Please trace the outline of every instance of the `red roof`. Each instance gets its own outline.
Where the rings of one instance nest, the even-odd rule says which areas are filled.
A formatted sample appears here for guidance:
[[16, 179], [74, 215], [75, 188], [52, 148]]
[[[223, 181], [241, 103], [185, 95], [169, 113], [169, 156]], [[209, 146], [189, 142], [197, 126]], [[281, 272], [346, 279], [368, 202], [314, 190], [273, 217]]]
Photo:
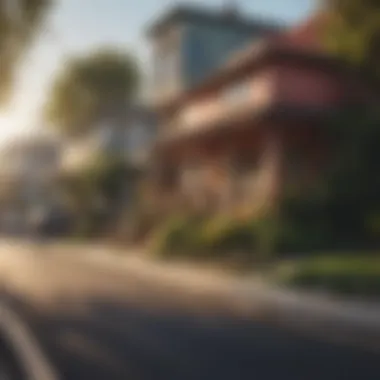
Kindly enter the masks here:
[[296, 27], [286, 32], [276, 36], [273, 39], [274, 44], [280, 44], [282, 48], [288, 46], [294, 49], [312, 51], [316, 53], [320, 52], [324, 52], [322, 31], [327, 22], [327, 13], [319, 13], [314, 15]]

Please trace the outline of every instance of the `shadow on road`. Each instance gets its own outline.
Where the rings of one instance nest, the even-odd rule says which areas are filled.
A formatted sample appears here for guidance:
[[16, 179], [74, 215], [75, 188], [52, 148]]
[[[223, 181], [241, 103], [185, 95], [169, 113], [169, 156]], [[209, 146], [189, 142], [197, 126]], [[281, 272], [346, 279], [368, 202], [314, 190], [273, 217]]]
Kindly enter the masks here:
[[0, 379], [19, 380], [27, 380], [28, 376], [22, 363], [19, 357], [12, 344], [7, 337], [4, 331], [0, 330]]

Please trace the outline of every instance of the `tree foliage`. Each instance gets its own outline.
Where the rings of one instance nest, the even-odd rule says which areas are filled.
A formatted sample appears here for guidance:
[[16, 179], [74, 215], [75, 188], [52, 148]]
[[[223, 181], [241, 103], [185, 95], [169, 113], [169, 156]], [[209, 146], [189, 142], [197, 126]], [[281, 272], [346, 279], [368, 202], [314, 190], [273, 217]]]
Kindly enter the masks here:
[[[111, 158], [100, 155], [87, 167], [78, 173], [71, 173], [61, 178], [61, 190], [65, 197], [74, 219], [74, 231], [79, 230], [81, 234], [94, 233], [102, 233], [109, 223], [115, 222], [120, 215], [124, 210], [124, 205], [125, 198], [132, 195], [131, 191], [127, 194], [126, 190], [131, 190], [138, 173], [136, 169], [126, 163], [125, 160], [116, 157]], [[82, 226], [86, 227], [86, 233], [83, 232]]]
[[33, 40], [41, 30], [46, 16], [52, 2], [51, 0], [0, 0], [0, 53], [1, 69], [0, 92], [0, 103], [4, 103], [9, 98], [17, 67], [20, 59], [27, 50]]
[[74, 135], [82, 133], [89, 129], [96, 123], [106, 119], [122, 118], [128, 102], [136, 95], [139, 81], [139, 74], [136, 62], [133, 57], [116, 49], [106, 47], [97, 50], [87, 55], [71, 58], [54, 82], [46, 105], [45, 114], [47, 121], [67, 135]]
[[375, 110], [370, 110], [366, 107], [352, 107], [333, 118], [326, 126], [326, 141], [328, 146], [334, 148], [329, 151], [329, 165], [323, 169], [323, 174], [313, 188], [298, 196], [284, 199], [281, 209], [281, 214], [283, 230], [288, 232], [284, 243], [286, 251], [293, 252], [306, 252], [312, 250], [335, 249], [378, 248], [380, 243], [380, 178], [377, 173], [380, 162], [380, 152], [378, 148], [380, 144], [380, 113]]
[[376, 0], [328, 0], [329, 15], [327, 28], [325, 29], [327, 46], [332, 52], [337, 54], [352, 64], [363, 67], [371, 72], [380, 78], [380, 1]]
[[[376, 108], [369, 105], [344, 110], [327, 128], [334, 150], [329, 168], [325, 174], [324, 184], [327, 189], [326, 196], [320, 209], [324, 214], [324, 224], [329, 225], [333, 232], [333, 236], [343, 241], [355, 240], [367, 243], [380, 243], [380, 229], [378, 225], [375, 229], [373, 221], [380, 221], [380, 182], [377, 174], [380, 156], [378, 147], [380, 143], [380, 115]], [[331, 52], [355, 67], [370, 74], [374, 79], [380, 80], [380, 0], [326, 0], [328, 12], [327, 23], [325, 30], [325, 39], [327, 48]]]

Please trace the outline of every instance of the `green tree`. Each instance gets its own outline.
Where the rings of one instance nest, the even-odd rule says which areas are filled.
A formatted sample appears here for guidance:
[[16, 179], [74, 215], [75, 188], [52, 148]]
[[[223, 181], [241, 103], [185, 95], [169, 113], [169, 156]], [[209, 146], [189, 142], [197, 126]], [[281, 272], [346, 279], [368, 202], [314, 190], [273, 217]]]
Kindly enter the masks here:
[[125, 117], [126, 106], [136, 95], [139, 82], [139, 71], [136, 61], [132, 56], [114, 48], [104, 47], [83, 56], [71, 58], [57, 77], [51, 89], [45, 109], [45, 115], [47, 120], [60, 131], [69, 136], [76, 136], [92, 128], [94, 124], [104, 119], [120, 121]]
[[3, 104], [9, 98], [20, 58], [22, 57], [30, 46], [33, 40], [41, 30], [48, 11], [52, 2], [51, 0], [0, 0], [0, 53], [1, 69], [0, 92], [0, 104]]
[[331, 52], [335, 53], [352, 64], [363, 67], [375, 75], [380, 79], [380, 1], [376, 0], [327, 0], [328, 11], [327, 26], [325, 30], [326, 43]]
[[71, 173], [61, 178], [61, 189], [67, 201], [70, 210], [75, 220], [74, 230], [82, 235], [90, 235], [103, 233], [108, 225], [117, 223], [125, 210], [126, 200], [131, 204], [134, 193], [134, 183], [139, 173], [122, 159], [115, 157], [110, 158], [102, 156], [99, 156], [87, 167], [82, 171], [78, 173]]
[[380, 230], [375, 231], [373, 223], [377, 223], [380, 216], [380, 178], [377, 173], [380, 162], [380, 152], [378, 148], [380, 143], [380, 112], [364, 108], [347, 110], [339, 119], [330, 126], [332, 141], [335, 148], [332, 163], [326, 177], [328, 186], [328, 199], [331, 206], [330, 221], [335, 220], [335, 225], [340, 227], [342, 237], [346, 235], [349, 230], [351, 236], [356, 235], [367, 241], [372, 240], [380, 243]]

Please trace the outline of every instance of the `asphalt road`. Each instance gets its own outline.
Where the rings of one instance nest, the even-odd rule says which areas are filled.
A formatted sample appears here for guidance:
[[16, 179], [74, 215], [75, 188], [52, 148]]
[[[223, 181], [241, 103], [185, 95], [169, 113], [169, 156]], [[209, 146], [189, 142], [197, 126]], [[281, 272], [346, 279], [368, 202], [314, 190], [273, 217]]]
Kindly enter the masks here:
[[27, 257], [14, 255], [11, 260], [0, 260], [0, 274], [9, 294], [12, 306], [27, 323], [33, 332], [43, 351], [62, 378], [72, 380], [92, 379], [169, 380], [191, 379], [198, 380], [238, 380], [242, 379], [257, 380], [352, 380], [380, 380], [380, 357], [358, 350], [307, 339], [257, 321], [248, 315], [242, 315], [222, 294], [195, 292], [140, 278], [132, 272], [107, 269], [62, 258]]

